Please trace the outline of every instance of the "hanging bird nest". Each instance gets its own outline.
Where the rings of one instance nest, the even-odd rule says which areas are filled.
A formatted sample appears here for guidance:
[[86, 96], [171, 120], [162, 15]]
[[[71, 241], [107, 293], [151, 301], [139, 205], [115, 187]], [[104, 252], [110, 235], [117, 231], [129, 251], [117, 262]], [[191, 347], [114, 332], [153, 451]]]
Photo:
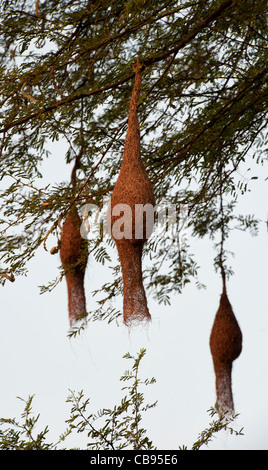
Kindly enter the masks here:
[[70, 326], [80, 318], [86, 314], [86, 302], [84, 288], [84, 279], [88, 256], [87, 243], [81, 236], [80, 231], [81, 220], [75, 208], [72, 208], [67, 215], [67, 216], [62, 228], [60, 254], [62, 265], [64, 269], [67, 286], [68, 296], [68, 305]]
[[[141, 158], [139, 122], [137, 112], [137, 106], [141, 85], [140, 61], [136, 61], [135, 80], [129, 109], [128, 126], [121, 169], [112, 194], [108, 216], [108, 223], [118, 251], [122, 271], [123, 285], [123, 320], [127, 324], [151, 318], [147, 305], [147, 301], [142, 278], [142, 257], [143, 245], [152, 232], [154, 220], [153, 210], [148, 213], [143, 210], [147, 203], [153, 209], [155, 205], [154, 191]], [[122, 211], [125, 216], [122, 218]]]
[[217, 312], [215, 318], [210, 337], [210, 348], [213, 360], [214, 369], [216, 378], [216, 383], [217, 405], [220, 415], [234, 412], [234, 407], [232, 389], [232, 365], [234, 360], [240, 355], [242, 348], [242, 334], [226, 292], [224, 287], [220, 300], [220, 304]]

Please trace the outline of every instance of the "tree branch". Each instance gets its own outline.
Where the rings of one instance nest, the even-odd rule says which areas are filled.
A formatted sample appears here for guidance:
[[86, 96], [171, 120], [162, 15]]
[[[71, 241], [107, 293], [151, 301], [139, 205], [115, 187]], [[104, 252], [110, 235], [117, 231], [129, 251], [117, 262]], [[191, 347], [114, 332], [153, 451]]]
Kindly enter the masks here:
[[[3, 127], [0, 131], [2, 133], [6, 132], [10, 129], [25, 123], [39, 115], [47, 113], [65, 105], [81, 99], [87, 97], [112, 89], [130, 80], [134, 77], [135, 73], [133, 72], [128, 75], [112, 83], [99, 88], [64, 98], [54, 103], [44, 107], [24, 117], [10, 123]], [[230, 0], [226, 0], [213, 12], [209, 15], [195, 27], [193, 29], [188, 35], [181, 39], [177, 45], [154, 57], [148, 57], [142, 60], [141, 69], [145, 69], [153, 64], [166, 59], [168, 56], [176, 54], [179, 50], [186, 46], [195, 36], [223, 13], [227, 9], [236, 3], [236, 1]]]

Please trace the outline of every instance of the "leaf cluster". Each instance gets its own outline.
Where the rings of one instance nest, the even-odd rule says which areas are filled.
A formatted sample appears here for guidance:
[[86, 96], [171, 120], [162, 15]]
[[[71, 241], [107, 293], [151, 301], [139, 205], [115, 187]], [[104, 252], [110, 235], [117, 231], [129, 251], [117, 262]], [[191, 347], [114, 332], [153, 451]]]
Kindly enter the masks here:
[[[23, 400], [25, 408], [21, 414], [21, 420], [5, 418], [0, 418], [0, 449], [5, 450], [64, 450], [63, 445], [70, 435], [75, 433], [86, 438], [86, 450], [149, 450], [158, 449], [153, 444], [142, 425], [142, 419], [147, 411], [156, 407], [157, 403], [145, 404], [144, 394], [141, 390], [141, 386], [147, 386], [155, 383], [155, 378], [141, 380], [140, 375], [141, 362], [147, 352], [143, 348], [135, 357], [128, 353], [123, 358], [132, 361], [132, 368], [125, 371], [120, 380], [127, 385], [121, 389], [127, 392], [120, 403], [112, 408], [103, 408], [95, 413], [89, 412], [90, 400], [85, 398], [83, 390], [76, 395], [72, 390], [67, 398], [66, 402], [71, 404], [70, 417], [66, 420], [67, 428], [60, 436], [56, 443], [48, 443], [46, 439], [49, 432], [48, 425], [41, 431], [37, 431], [39, 415], [33, 416], [32, 403], [34, 396], [30, 396], [27, 400]], [[236, 431], [231, 427], [237, 416], [226, 416], [214, 420], [198, 437], [190, 450], [199, 450], [202, 446], [207, 445], [218, 432], [224, 430], [236, 435], [243, 435], [242, 430]], [[212, 417], [217, 413], [216, 409], [212, 408], [209, 413]], [[187, 450], [187, 446], [181, 446], [180, 450]]]
[[[128, 109], [134, 74], [133, 66], [139, 56], [142, 69], [142, 87], [139, 105], [142, 157], [153, 185], [158, 203], [170, 196], [170, 202], [178, 207], [182, 204], [189, 205], [188, 219], [193, 235], [214, 236], [218, 229], [216, 214], [220, 190], [231, 204], [248, 190], [246, 182], [238, 178], [240, 166], [246, 162], [249, 169], [254, 162], [264, 164], [267, 159], [267, 39], [266, 5], [263, 1], [199, 0], [193, 2], [176, 0], [116, 2], [112, 0], [41, 1], [36, 12], [36, 2], [25, 0], [12, 0], [1, 3], [0, 54], [2, 61], [0, 72], [0, 178], [4, 188], [1, 192], [1, 259], [5, 268], [17, 275], [27, 272], [27, 264], [49, 233], [57, 234], [57, 224], [72, 204], [82, 207], [87, 201], [101, 206], [104, 197], [109, 197], [119, 171], [127, 126]], [[181, 291], [184, 285], [197, 277], [198, 265], [192, 254], [190, 241], [181, 248], [169, 249], [173, 241], [167, 236], [146, 246], [154, 249], [150, 267], [145, 279], [149, 287], [160, 286], [155, 296], [162, 302], [168, 302], [170, 291]], [[58, 141], [66, 144], [65, 163], [70, 169], [70, 180], [62, 181], [55, 145]], [[55, 165], [55, 181], [42, 186], [42, 165], [47, 158]], [[107, 240], [103, 239], [93, 253], [101, 265], [109, 262], [105, 246]], [[75, 191], [71, 186], [71, 172], [79, 154], [80, 161]], [[116, 290], [116, 277], [109, 287]], [[162, 270], [168, 266], [168, 274]], [[251, 187], [255, 180], [249, 179]]]

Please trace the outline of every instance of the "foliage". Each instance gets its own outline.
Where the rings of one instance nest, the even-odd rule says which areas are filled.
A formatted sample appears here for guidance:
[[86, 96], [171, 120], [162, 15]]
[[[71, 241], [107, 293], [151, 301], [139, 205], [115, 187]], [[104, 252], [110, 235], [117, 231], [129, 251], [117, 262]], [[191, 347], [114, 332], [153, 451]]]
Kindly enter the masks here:
[[[84, 399], [83, 391], [77, 394], [71, 392], [66, 401], [72, 405], [70, 418], [66, 420], [68, 427], [55, 444], [46, 442], [46, 436], [49, 431], [48, 427], [38, 433], [35, 429], [38, 423], [39, 415], [32, 417], [32, 407], [33, 395], [24, 401], [25, 407], [21, 416], [22, 420], [0, 418], [0, 449], [5, 450], [62, 450], [63, 442], [74, 432], [85, 435], [87, 441], [86, 448], [93, 450], [150, 450], [157, 449], [147, 435], [147, 431], [142, 426], [142, 419], [146, 411], [155, 407], [157, 403], [144, 404], [144, 395], [140, 390], [141, 386], [145, 386], [155, 383], [155, 378], [141, 380], [139, 374], [141, 361], [146, 353], [145, 349], [141, 349], [136, 357], [126, 354], [124, 358], [131, 360], [133, 364], [131, 370], [127, 370], [121, 378], [122, 382], [130, 383], [121, 389], [128, 391], [119, 404], [111, 408], [104, 408], [95, 413], [88, 413], [89, 399]], [[200, 434], [190, 450], [198, 450], [204, 445], [208, 445], [216, 433], [222, 430], [228, 431], [237, 435], [242, 435], [242, 430], [234, 431], [231, 425], [237, 416], [225, 416], [215, 419], [207, 429]], [[210, 413], [213, 417], [217, 410], [211, 409]], [[179, 449], [187, 450], [187, 446], [183, 446]]]
[[[104, 197], [109, 198], [119, 170], [126, 130], [128, 108], [134, 74], [133, 65], [139, 56], [142, 66], [143, 83], [139, 109], [143, 159], [154, 187], [158, 204], [166, 203], [177, 207], [186, 206], [189, 232], [187, 243], [179, 243], [180, 228], [175, 223], [175, 238], [171, 233], [150, 239], [145, 253], [149, 259], [145, 271], [145, 285], [153, 290], [158, 302], [169, 303], [171, 292], [181, 292], [184, 286], [194, 278], [198, 284], [198, 264], [191, 252], [190, 237], [217, 236], [220, 190], [230, 210], [232, 221], [236, 217], [250, 230], [258, 224], [253, 215], [235, 215], [235, 202], [256, 182], [250, 172], [247, 178], [238, 176], [243, 165], [250, 169], [254, 163], [265, 164], [267, 157], [267, 42], [266, 4], [261, 0], [197, 0], [193, 2], [177, 0], [143, 1], [44, 0], [40, 3], [32, 0], [8, 0], [1, 2], [0, 49], [0, 101], [1, 105], [0, 128], [1, 229], [0, 254], [3, 284], [10, 272], [16, 277], [27, 273], [28, 262], [53, 234], [59, 234], [59, 222], [74, 202], [81, 208], [87, 201], [101, 207]], [[89, 318], [107, 318], [107, 310], [116, 319], [110, 300], [122, 291], [117, 269], [111, 269], [112, 280], [95, 292], [98, 305]], [[69, 165], [71, 170], [78, 154], [81, 162], [75, 196], [70, 188], [70, 180], [61, 181], [62, 168], [54, 145], [58, 142], [66, 142], [65, 166]], [[90, 254], [102, 266], [110, 263], [112, 245], [108, 238], [100, 236], [88, 242]], [[48, 158], [55, 166], [55, 181], [42, 184], [43, 164]], [[58, 279], [41, 289], [45, 291], [57, 285]]]
[[217, 407], [209, 409], [210, 416], [213, 417], [217, 414], [218, 417], [211, 422], [208, 428], [201, 432], [196, 442], [192, 446], [191, 450], [200, 450], [201, 447], [205, 445], [208, 446], [215, 434], [223, 430], [228, 432], [237, 436], [243, 435], [243, 427], [238, 431], [233, 428], [232, 425], [237, 417], [239, 415], [231, 415], [227, 413], [219, 416], [218, 412]]
[[38, 421], [40, 415], [32, 416], [32, 403], [34, 396], [30, 396], [27, 400], [22, 400], [25, 404], [24, 410], [21, 415], [21, 421], [19, 421], [14, 418], [10, 419], [6, 418], [1, 418], [0, 423], [2, 428], [0, 432], [0, 450], [54, 450], [54, 445], [45, 442], [46, 435], [49, 430], [47, 426], [43, 431], [36, 433], [36, 428]]

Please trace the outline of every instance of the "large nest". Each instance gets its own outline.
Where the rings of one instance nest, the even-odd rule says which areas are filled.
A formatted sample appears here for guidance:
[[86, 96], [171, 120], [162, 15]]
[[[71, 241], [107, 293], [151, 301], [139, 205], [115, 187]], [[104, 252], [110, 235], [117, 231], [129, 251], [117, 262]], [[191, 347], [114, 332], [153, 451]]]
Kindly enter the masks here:
[[[110, 208], [111, 213], [108, 220], [111, 225], [111, 231], [117, 247], [121, 265], [123, 281], [123, 314], [124, 322], [128, 324], [133, 322], [151, 318], [147, 305], [147, 301], [142, 278], [142, 257], [143, 245], [152, 232], [154, 220], [153, 211], [149, 211], [149, 216], [146, 217], [146, 212], [142, 210], [147, 203], [153, 209], [155, 205], [154, 191], [141, 158], [139, 122], [137, 112], [137, 104], [140, 92], [141, 78], [139, 63], [137, 63], [134, 86], [130, 103], [128, 122], [128, 129], [125, 142], [123, 158], [119, 175], [112, 194]], [[125, 215], [122, 220], [122, 210]]]
[[234, 407], [232, 389], [232, 382], [231, 378], [233, 361], [240, 355], [242, 348], [242, 334], [226, 292], [224, 289], [220, 299], [220, 304], [217, 312], [215, 318], [210, 337], [210, 348], [213, 360], [216, 379], [216, 383], [217, 403], [220, 413], [230, 412], [234, 412]]

